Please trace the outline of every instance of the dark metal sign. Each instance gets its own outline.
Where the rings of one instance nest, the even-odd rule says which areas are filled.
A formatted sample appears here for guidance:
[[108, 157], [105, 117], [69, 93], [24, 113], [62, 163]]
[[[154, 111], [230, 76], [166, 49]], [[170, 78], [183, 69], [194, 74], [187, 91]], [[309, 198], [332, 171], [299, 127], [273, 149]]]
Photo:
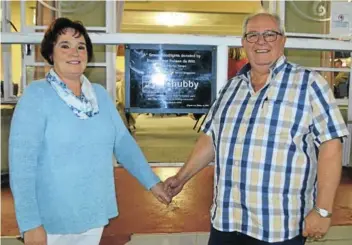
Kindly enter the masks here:
[[125, 53], [126, 89], [126, 110], [131, 112], [150, 113], [206, 113], [215, 97], [216, 91], [216, 47], [212, 46], [172, 45], [127, 45]]

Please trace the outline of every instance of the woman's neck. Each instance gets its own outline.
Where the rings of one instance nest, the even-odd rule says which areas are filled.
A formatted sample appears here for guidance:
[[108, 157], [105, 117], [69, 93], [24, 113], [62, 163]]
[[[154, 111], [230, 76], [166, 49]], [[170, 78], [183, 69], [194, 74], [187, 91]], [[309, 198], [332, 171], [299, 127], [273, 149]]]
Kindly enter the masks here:
[[74, 75], [76, 76], [63, 76], [62, 74], [58, 73], [55, 71], [60, 78], [67, 86], [76, 96], [80, 96], [81, 94], [81, 83], [80, 76]]

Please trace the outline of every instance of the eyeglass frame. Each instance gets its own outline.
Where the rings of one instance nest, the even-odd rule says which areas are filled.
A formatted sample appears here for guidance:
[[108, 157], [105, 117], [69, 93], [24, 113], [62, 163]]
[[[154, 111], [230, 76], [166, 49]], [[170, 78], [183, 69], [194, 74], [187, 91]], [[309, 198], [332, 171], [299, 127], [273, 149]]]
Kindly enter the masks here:
[[[269, 30], [265, 31], [260, 33], [261, 32], [251, 32], [245, 33], [243, 37], [246, 41], [250, 43], [254, 43], [258, 42], [260, 36], [263, 36], [263, 39], [267, 42], [275, 42], [277, 40], [278, 36], [283, 36], [283, 33], [273, 30]], [[275, 39], [276, 40], [268, 41], [266, 39], [265, 34], [267, 34], [268, 33], [272, 33], [276, 34]], [[256, 34], [257, 36], [257, 37], [256, 41], [252, 42], [247, 39], [247, 36], [250, 34]]]

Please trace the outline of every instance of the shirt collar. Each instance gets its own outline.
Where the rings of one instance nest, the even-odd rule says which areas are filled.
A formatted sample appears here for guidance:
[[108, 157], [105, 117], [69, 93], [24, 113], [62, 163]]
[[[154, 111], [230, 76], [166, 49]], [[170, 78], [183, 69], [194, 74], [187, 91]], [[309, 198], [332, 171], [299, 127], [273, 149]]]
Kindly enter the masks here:
[[[271, 78], [275, 77], [285, 66], [287, 62], [287, 58], [283, 55], [277, 59], [271, 66], [269, 69], [270, 69]], [[248, 63], [239, 71], [238, 76], [241, 76], [245, 81], [249, 82], [249, 76], [250, 78], [249, 72], [250, 74], [251, 67], [250, 63]]]

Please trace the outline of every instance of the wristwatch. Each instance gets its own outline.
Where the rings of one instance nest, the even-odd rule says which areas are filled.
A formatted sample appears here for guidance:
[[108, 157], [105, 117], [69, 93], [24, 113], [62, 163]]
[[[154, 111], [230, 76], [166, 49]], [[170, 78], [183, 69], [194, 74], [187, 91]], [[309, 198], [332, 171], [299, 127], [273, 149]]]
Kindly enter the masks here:
[[330, 218], [332, 215], [333, 214], [329, 212], [325, 209], [320, 208], [314, 205], [313, 209], [321, 216], [319, 217], [326, 218]]

